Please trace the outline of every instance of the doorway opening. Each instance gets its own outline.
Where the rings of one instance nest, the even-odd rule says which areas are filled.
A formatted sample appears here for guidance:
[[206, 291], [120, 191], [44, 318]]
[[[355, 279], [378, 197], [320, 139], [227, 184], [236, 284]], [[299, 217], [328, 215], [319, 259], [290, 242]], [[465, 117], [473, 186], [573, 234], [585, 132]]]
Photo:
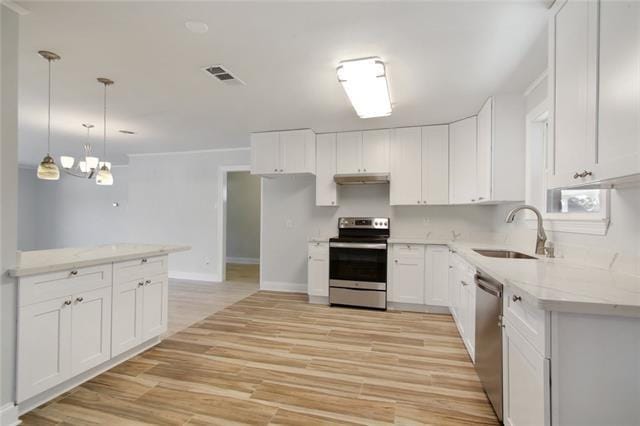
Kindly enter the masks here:
[[221, 170], [222, 177], [223, 215], [223, 246], [221, 260], [222, 280], [229, 282], [251, 283], [259, 284], [260, 266], [260, 221], [261, 199], [261, 182], [259, 177], [250, 174], [248, 168], [242, 167], [227, 167]]

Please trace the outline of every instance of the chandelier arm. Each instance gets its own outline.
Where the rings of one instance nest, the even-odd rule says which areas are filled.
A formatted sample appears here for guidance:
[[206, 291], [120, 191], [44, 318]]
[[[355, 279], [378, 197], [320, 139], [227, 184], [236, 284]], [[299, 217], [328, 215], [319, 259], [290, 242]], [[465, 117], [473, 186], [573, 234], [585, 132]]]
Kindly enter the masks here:
[[87, 173], [79, 172], [69, 169], [62, 168], [63, 171], [68, 175], [80, 178], [90, 178], [90, 177]]

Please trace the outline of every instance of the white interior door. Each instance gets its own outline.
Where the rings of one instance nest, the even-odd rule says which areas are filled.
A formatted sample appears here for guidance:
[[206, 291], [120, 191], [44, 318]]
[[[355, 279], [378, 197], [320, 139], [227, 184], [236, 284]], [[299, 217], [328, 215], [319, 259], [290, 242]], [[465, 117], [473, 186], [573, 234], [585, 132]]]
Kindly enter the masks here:
[[337, 134], [337, 174], [347, 174], [362, 173], [362, 132], [343, 132]]
[[103, 288], [75, 295], [72, 304], [71, 337], [72, 341], [71, 348], [71, 365], [73, 375], [83, 372], [109, 359], [111, 355], [111, 298], [112, 287]]
[[390, 129], [384, 129], [380, 130], [362, 131], [362, 162], [363, 172], [370, 173], [389, 173], [389, 155]]
[[390, 205], [418, 205], [422, 203], [421, 175], [422, 171], [422, 156], [421, 127], [412, 127], [410, 128], [399, 128], [394, 130], [393, 142], [391, 146], [390, 200]]
[[437, 126], [428, 126], [422, 127], [422, 173], [422, 201], [426, 204], [449, 204], [449, 125], [439, 125]]

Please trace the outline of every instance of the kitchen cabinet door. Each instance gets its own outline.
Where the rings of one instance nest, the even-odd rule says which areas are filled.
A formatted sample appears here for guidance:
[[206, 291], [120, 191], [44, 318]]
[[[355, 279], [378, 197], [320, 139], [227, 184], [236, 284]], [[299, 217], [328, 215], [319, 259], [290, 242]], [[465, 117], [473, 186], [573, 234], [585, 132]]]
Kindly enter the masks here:
[[394, 130], [393, 142], [391, 146], [390, 200], [390, 205], [418, 205], [422, 204], [422, 185], [421, 181], [422, 165], [422, 155], [421, 128], [417, 127], [399, 128]]
[[422, 167], [421, 174], [422, 182], [421, 189], [422, 193], [421, 197], [423, 204], [449, 204], [449, 125], [439, 125], [437, 126], [426, 126], [421, 128], [422, 148]]
[[544, 425], [549, 423], [545, 407], [549, 405], [546, 401], [551, 396], [545, 393], [547, 387], [544, 383], [549, 383], [549, 360], [540, 355], [517, 331], [510, 323], [506, 320], [503, 335], [503, 419], [505, 425], [513, 426]]
[[313, 132], [307, 129], [298, 130], [284, 131], [280, 132], [280, 172], [291, 174], [300, 173], [315, 173], [315, 142], [313, 138]]
[[18, 321], [19, 322], [17, 372], [17, 402], [21, 402], [68, 379], [71, 375], [71, 295], [26, 306], [20, 307]]
[[438, 306], [449, 306], [449, 250], [447, 246], [435, 246], [428, 245], [425, 250], [425, 281], [424, 304]]
[[72, 376], [81, 373], [110, 359], [111, 353], [111, 286], [75, 295], [72, 304], [72, 322], [71, 368]]
[[463, 204], [475, 202], [476, 196], [476, 117], [475, 116], [450, 124], [450, 204]]
[[463, 277], [460, 282], [462, 286], [461, 289], [461, 309], [463, 312], [463, 328], [464, 332], [462, 336], [466, 347], [471, 358], [475, 363], [475, 302], [475, 285], [472, 277], [463, 275]]
[[112, 315], [112, 357], [129, 350], [142, 342], [142, 327], [143, 293], [144, 279], [140, 279], [122, 283], [114, 283], [113, 292]]
[[251, 133], [251, 174], [266, 175], [280, 173], [280, 151], [279, 132], [267, 132], [263, 133]]
[[493, 98], [489, 98], [484, 104], [477, 117], [477, 144], [476, 167], [476, 201], [491, 200], [492, 176], [492, 145], [493, 133], [492, 129], [493, 111]]
[[408, 254], [401, 253], [400, 245], [394, 245], [393, 278], [393, 291], [390, 299], [392, 302], [418, 304], [424, 304], [424, 246], [420, 245], [411, 245], [409, 248], [412, 253]]
[[336, 133], [320, 134], [316, 136], [316, 206], [334, 206], [338, 205], [337, 195], [338, 191], [337, 186], [334, 180], [334, 176], [336, 173]]
[[600, 5], [599, 74], [598, 110], [599, 114], [597, 148], [598, 176], [602, 179], [611, 179], [640, 173], [640, 1], [601, 1]]
[[143, 340], [158, 336], [167, 330], [168, 299], [168, 282], [166, 276], [158, 276], [146, 280], [143, 289], [143, 309], [142, 332]]
[[[552, 74], [549, 85], [551, 89], [553, 104], [553, 146], [551, 158], [553, 166], [548, 180], [551, 187], [561, 187], [588, 181], [598, 177], [594, 170], [596, 149], [597, 55], [597, 42], [598, 38], [597, 23], [598, 2], [592, 0], [586, 1], [570, 0], [561, 5], [556, 13], [551, 30], [555, 31], [554, 42], [550, 43], [550, 59]], [[575, 179], [574, 174], [589, 171], [595, 174], [588, 177]]]
[[329, 277], [329, 248], [328, 243], [318, 243], [309, 243], [308, 254], [308, 295], [313, 296], [328, 297]]
[[362, 172], [362, 132], [343, 132], [337, 134], [337, 174], [354, 174]]
[[362, 171], [365, 173], [389, 173], [389, 157], [390, 129], [384, 129], [380, 130], [362, 131]]

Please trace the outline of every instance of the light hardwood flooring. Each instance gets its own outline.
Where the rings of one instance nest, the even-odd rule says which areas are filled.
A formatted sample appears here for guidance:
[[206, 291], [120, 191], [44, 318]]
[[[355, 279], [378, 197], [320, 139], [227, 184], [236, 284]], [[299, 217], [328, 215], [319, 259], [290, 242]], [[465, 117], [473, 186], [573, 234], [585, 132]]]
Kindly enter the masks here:
[[498, 424], [450, 316], [418, 313], [369, 311], [307, 304], [305, 295], [260, 291], [217, 312], [164, 340], [161, 344], [97, 377], [23, 417], [24, 424], [181, 424], [198, 425], [221, 424], [326, 425], [337, 424]]
[[226, 280], [232, 282], [259, 283], [259, 264], [248, 264], [226, 263]]

